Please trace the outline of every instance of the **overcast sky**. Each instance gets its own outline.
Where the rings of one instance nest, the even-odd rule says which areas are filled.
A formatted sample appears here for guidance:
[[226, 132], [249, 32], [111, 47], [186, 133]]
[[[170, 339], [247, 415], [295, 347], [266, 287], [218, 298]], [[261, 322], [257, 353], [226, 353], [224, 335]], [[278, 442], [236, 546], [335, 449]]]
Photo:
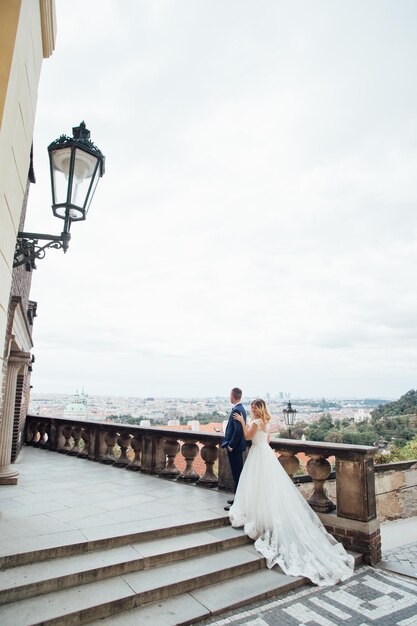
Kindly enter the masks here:
[[39, 302], [34, 334], [36, 360], [32, 381], [36, 392], [70, 393], [83, 386], [89, 394], [148, 396], [226, 395], [232, 386], [238, 385], [249, 395], [288, 391], [294, 396], [398, 396], [416, 386], [417, 340], [417, 3], [413, 0], [372, 1], [188, 0], [57, 0], [58, 35], [55, 54], [43, 63], [34, 138], [36, 182], [31, 191], [26, 229], [59, 234], [63, 223], [51, 215], [47, 144], [85, 119], [93, 140], [106, 156], [106, 175], [101, 179], [86, 222], [73, 224], [69, 253], [51, 250], [34, 273], [31, 298]]

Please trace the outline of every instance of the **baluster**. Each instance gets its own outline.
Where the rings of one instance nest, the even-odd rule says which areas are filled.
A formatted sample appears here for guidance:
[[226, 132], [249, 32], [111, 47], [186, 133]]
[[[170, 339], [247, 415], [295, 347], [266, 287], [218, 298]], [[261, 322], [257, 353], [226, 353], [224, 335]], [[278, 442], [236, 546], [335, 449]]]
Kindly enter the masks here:
[[64, 445], [58, 450], [59, 452], [63, 453], [67, 453], [71, 451], [71, 445], [70, 441], [72, 436], [72, 426], [69, 424], [64, 424], [62, 427], [62, 436], [64, 437], [65, 441]]
[[181, 448], [181, 452], [186, 462], [186, 466], [184, 470], [178, 478], [185, 481], [196, 481], [199, 479], [199, 475], [195, 471], [193, 467], [194, 462], [199, 450], [198, 445], [193, 442], [185, 442]]
[[167, 458], [167, 460], [165, 468], [161, 470], [160, 475], [170, 478], [174, 478], [180, 474], [179, 470], [175, 464], [175, 458], [178, 453], [180, 449], [180, 445], [177, 439], [165, 439], [163, 446], [164, 452]]
[[135, 434], [132, 438], [130, 442], [131, 447], [134, 452], [134, 457], [127, 467], [127, 469], [134, 471], [139, 471], [141, 468], [141, 464], [142, 442], [142, 436], [139, 434]]
[[78, 455], [81, 458], [88, 458], [89, 449], [90, 443], [90, 432], [88, 428], [82, 428], [81, 437], [81, 439], [84, 443], [82, 450], [80, 445], [80, 451]]
[[58, 423], [57, 427], [56, 436], [56, 451], [60, 453], [63, 453], [63, 448], [65, 441], [65, 439], [63, 433], [63, 425], [62, 423]]
[[313, 454], [307, 453], [310, 458], [307, 464], [307, 471], [313, 480], [314, 488], [308, 502], [315, 511], [326, 513], [334, 510], [336, 506], [332, 500], [328, 497], [324, 484], [331, 472], [331, 466], [325, 457], [319, 454]]
[[101, 459], [100, 459], [102, 463], [107, 464], [112, 464], [116, 462], [116, 457], [114, 452], [114, 448], [117, 442], [118, 434], [115, 432], [106, 432], [104, 435], [104, 441], [106, 445], [106, 449], [104, 454]]
[[218, 449], [216, 445], [208, 443], [203, 445], [201, 452], [201, 456], [206, 465], [206, 469], [205, 473], [199, 480], [198, 484], [202, 484], [206, 486], [216, 486], [218, 482], [218, 479], [214, 472], [214, 464], [218, 457]]
[[300, 465], [300, 462], [295, 452], [291, 451], [283, 450], [279, 450], [280, 454], [281, 455], [277, 458], [289, 476], [292, 478], [298, 470]]
[[81, 453], [80, 442], [82, 435], [82, 427], [80, 426], [75, 426], [72, 430], [72, 436], [74, 440], [74, 445], [70, 452], [71, 455], [78, 455]]
[[42, 446], [42, 442], [43, 438], [45, 435], [45, 424], [41, 422], [38, 422], [36, 426], [36, 432], [33, 444], [33, 446], [39, 448]]
[[126, 467], [130, 462], [127, 456], [127, 451], [130, 447], [132, 438], [130, 434], [126, 433], [121, 433], [117, 439], [117, 442], [121, 450], [120, 457], [116, 460], [115, 465], [122, 467]]
[[35, 421], [31, 420], [27, 425], [26, 434], [26, 442], [25, 440], [26, 445], [33, 445], [36, 440], [37, 434], [37, 424]]
[[44, 422], [41, 422], [39, 426], [39, 431], [40, 437], [39, 441], [40, 447], [45, 448], [49, 447], [49, 435], [48, 433], [49, 427], [48, 423]]

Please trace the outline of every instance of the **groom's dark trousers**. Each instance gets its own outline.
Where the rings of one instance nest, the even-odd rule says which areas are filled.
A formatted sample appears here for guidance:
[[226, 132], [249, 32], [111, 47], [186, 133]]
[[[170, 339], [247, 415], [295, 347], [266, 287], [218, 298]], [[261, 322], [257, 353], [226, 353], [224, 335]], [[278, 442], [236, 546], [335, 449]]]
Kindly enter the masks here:
[[[226, 429], [222, 447], [226, 447], [231, 471], [235, 485], [235, 493], [243, 467], [243, 453], [246, 448], [246, 442], [241, 424], [232, 417], [235, 412], [242, 414], [246, 423], [246, 411], [242, 404], [238, 403], [231, 411]], [[228, 448], [232, 448], [231, 452]]]
[[234, 482], [235, 483], [234, 492], [236, 492], [239, 480], [243, 467], [243, 452], [233, 451], [231, 452], [227, 449], [228, 458]]

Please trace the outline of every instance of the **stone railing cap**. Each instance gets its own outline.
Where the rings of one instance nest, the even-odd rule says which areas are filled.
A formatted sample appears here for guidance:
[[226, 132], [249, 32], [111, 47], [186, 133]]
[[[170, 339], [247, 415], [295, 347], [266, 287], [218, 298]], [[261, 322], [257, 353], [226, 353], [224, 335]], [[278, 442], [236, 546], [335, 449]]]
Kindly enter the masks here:
[[280, 449], [280, 447], [287, 450], [294, 449], [298, 452], [312, 451], [312, 448], [318, 451], [322, 451], [336, 456], [341, 453], [350, 453], [354, 452], [361, 455], [374, 454], [378, 451], [378, 447], [346, 444], [312, 441], [306, 441], [278, 438], [280, 439], [271, 439], [270, 443], [273, 448]]

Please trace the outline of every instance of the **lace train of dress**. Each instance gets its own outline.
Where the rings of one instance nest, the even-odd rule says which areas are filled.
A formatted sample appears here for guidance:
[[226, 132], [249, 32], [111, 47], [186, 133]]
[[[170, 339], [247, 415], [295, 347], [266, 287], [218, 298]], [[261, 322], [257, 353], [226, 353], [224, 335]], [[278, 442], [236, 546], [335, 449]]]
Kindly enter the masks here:
[[244, 527], [245, 534], [256, 540], [254, 546], [266, 559], [269, 569], [278, 564], [287, 575], [306, 576], [314, 583], [320, 586], [333, 585], [350, 577], [354, 568], [354, 559], [325, 529], [321, 521], [305, 500], [283, 468], [268, 443], [267, 433], [262, 431], [257, 419], [258, 429], [253, 438], [251, 447], [241, 475], [233, 504], [229, 512], [229, 518], [233, 527]]

